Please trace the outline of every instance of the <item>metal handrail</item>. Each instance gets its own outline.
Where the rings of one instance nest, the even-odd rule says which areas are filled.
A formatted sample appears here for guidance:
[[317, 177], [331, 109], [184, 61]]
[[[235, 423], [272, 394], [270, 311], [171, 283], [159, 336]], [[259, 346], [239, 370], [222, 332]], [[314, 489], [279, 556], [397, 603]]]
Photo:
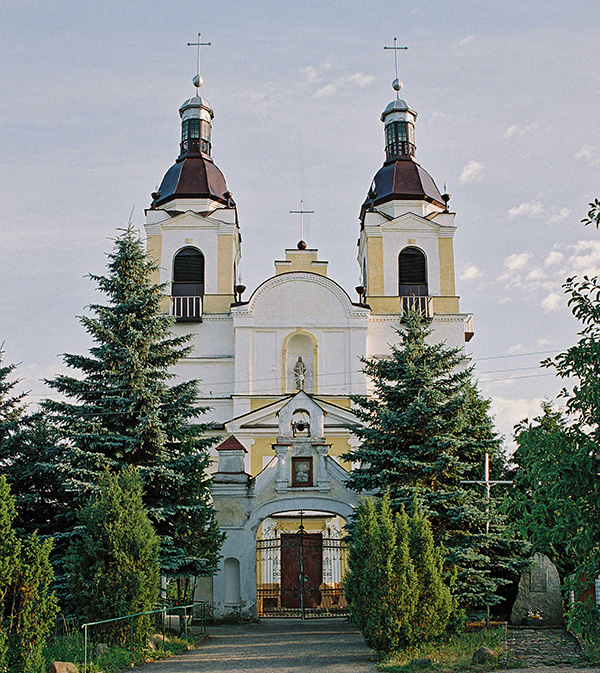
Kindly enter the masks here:
[[[87, 673], [88, 643], [88, 627], [108, 623], [112, 623], [129, 619], [130, 621], [130, 652], [133, 648], [133, 619], [138, 617], [161, 613], [163, 614], [162, 626], [163, 638], [165, 634], [165, 625], [167, 612], [173, 610], [184, 610], [199, 605], [206, 607], [207, 601], [197, 601], [187, 605], [182, 605], [166, 606], [154, 610], [127, 615], [120, 617], [85, 623], [80, 628], [84, 629], [84, 673]], [[205, 609], [202, 610], [202, 633], [206, 632]], [[185, 634], [187, 638], [187, 622], [184, 621]]]

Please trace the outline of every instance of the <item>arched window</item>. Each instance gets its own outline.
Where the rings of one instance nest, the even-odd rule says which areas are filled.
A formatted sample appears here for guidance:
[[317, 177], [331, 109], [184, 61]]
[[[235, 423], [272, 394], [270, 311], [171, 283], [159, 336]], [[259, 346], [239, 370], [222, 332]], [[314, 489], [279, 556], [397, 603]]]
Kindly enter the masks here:
[[172, 299], [173, 313], [180, 320], [200, 321], [202, 313], [202, 298], [204, 294], [204, 280], [205, 262], [203, 253], [194, 247], [185, 247], [176, 254], [173, 263]]
[[399, 255], [399, 296], [403, 298], [402, 308], [404, 313], [408, 310], [419, 310], [423, 313], [427, 314], [427, 300], [428, 292], [426, 259], [424, 253], [417, 248], [409, 247], [401, 251]]

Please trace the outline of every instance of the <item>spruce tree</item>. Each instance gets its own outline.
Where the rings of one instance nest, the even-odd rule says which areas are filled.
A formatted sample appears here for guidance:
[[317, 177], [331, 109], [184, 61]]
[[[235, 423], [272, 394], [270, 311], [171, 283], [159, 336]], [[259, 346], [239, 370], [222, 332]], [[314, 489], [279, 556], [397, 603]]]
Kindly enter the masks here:
[[504, 538], [502, 523], [498, 520], [490, 528], [490, 535], [486, 535], [486, 507], [482, 491], [461, 482], [480, 479], [486, 452], [495, 475], [501, 476], [507, 468], [500, 448], [501, 439], [496, 432], [489, 414], [489, 402], [482, 398], [472, 379], [472, 368], [466, 367], [463, 349], [447, 347], [444, 343], [429, 343], [428, 338], [432, 331], [418, 312], [407, 316], [403, 329], [397, 331], [398, 343], [392, 344], [390, 357], [363, 360], [364, 370], [373, 383], [373, 395], [354, 397], [355, 413], [361, 423], [351, 430], [361, 441], [360, 446], [343, 456], [359, 466], [350, 474], [349, 485], [357, 491], [383, 493], [389, 488], [393, 509], [412, 512], [414, 497], [430, 520], [436, 545], [443, 544], [447, 551], [447, 563], [456, 573], [453, 591], [463, 608], [500, 603], [499, 588], [515, 577], [522, 566], [522, 543]]
[[[143, 506], [141, 481], [136, 467], [122, 469], [118, 474], [105, 473], [99, 482], [100, 490], [90, 503], [79, 512], [81, 534], [70, 546], [67, 562], [72, 600], [76, 613], [87, 621], [97, 621], [123, 615], [141, 613], [151, 610], [156, 606], [159, 590], [158, 540]], [[106, 627], [105, 635], [118, 642], [126, 641], [130, 628], [129, 623], [124, 622]], [[149, 624], [147, 620], [136, 619], [134, 623], [135, 636], [138, 641], [144, 636]]]
[[[106, 468], [116, 470], [129, 465], [138, 467], [144, 486], [144, 503], [160, 539], [161, 572], [170, 577], [208, 575], [215, 572], [223, 537], [218, 530], [212, 507], [206, 470], [209, 463], [208, 449], [216, 439], [204, 436], [210, 426], [196, 421], [207, 409], [198, 406], [198, 381], [173, 382], [172, 367], [190, 352], [189, 336], [176, 336], [170, 331], [175, 320], [163, 312], [164, 287], [152, 281], [156, 266], [146, 255], [139, 237], [130, 228], [117, 238], [109, 258], [107, 275], [90, 275], [106, 298], [106, 303], [89, 306], [92, 315], [79, 318], [94, 343], [87, 355], [65, 354], [64, 361], [77, 375], [60, 375], [46, 383], [65, 399], [46, 399], [42, 405], [62, 437], [60, 454], [56, 461], [57, 471], [64, 476], [65, 491], [72, 496], [71, 512], [76, 505], [82, 505], [97, 491], [100, 476]], [[67, 536], [74, 531], [75, 520], [65, 522], [63, 531]]]

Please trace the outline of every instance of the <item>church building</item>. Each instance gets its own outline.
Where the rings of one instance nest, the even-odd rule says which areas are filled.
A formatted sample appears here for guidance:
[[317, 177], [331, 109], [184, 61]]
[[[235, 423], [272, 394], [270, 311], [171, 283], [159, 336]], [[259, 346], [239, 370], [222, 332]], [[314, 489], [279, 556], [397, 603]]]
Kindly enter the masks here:
[[[203, 420], [212, 420], [220, 440], [214, 451], [213, 498], [220, 527], [226, 534], [218, 575], [202, 582], [201, 595], [211, 602], [216, 617], [243, 616], [345, 614], [342, 583], [347, 553], [342, 530], [357, 505], [357, 494], [345, 486], [350, 465], [341, 458], [357, 441], [347, 429], [355, 423], [350, 396], [367, 393], [369, 384], [361, 370], [360, 357], [385, 357], [405, 312], [417, 309], [432, 320], [433, 338], [459, 348], [473, 336], [472, 316], [461, 312], [456, 291], [453, 240], [456, 229], [447, 194], [441, 194], [433, 179], [416, 159], [415, 132], [417, 112], [397, 94], [401, 86], [395, 81], [396, 96], [382, 112], [385, 159], [364, 194], [356, 194], [358, 255], [361, 285], [349, 292], [328, 275], [328, 263], [302, 241], [274, 262], [273, 275], [251, 290], [239, 284], [242, 221], [223, 174], [212, 159], [213, 108], [198, 92], [180, 106], [181, 136], [178, 158], [166, 173], [146, 212], [147, 249], [159, 266], [155, 280], [166, 285], [169, 298], [164, 308], [176, 317], [175, 333], [193, 335], [193, 352], [176, 368], [179, 377], [200, 379], [202, 404], [212, 409]], [[244, 229], [244, 236], [259, 235]]]

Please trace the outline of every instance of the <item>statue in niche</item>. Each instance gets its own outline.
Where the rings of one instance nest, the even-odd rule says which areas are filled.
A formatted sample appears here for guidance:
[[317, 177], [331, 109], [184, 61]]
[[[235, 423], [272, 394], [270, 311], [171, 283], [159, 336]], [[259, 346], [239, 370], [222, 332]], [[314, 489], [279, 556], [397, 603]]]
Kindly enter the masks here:
[[308, 372], [307, 368], [300, 355], [293, 369], [293, 372], [297, 390], [304, 390]]

